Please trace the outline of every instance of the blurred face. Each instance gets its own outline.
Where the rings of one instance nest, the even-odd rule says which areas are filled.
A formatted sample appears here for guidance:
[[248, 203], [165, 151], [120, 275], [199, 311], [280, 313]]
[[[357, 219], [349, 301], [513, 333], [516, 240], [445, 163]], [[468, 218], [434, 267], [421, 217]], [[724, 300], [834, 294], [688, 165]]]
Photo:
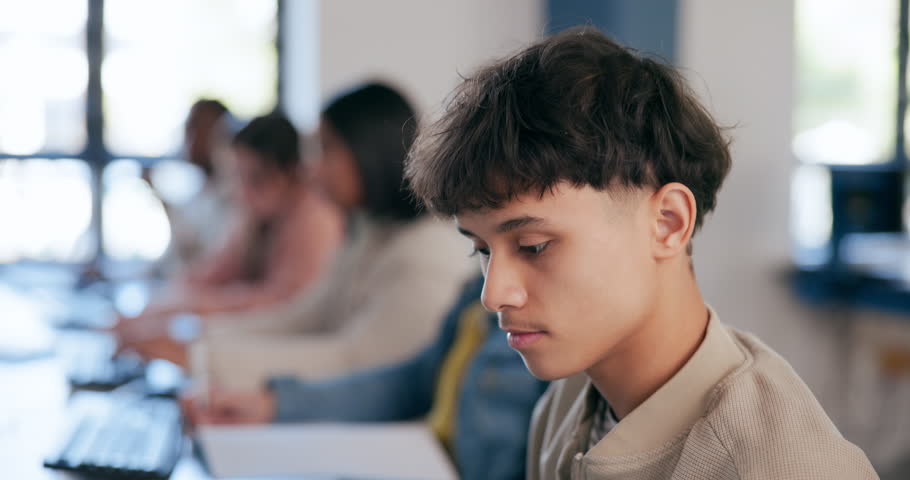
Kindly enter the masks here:
[[288, 176], [269, 164], [256, 152], [251, 149], [241, 146], [235, 146], [233, 150], [231, 171], [234, 183], [234, 191], [237, 201], [255, 216], [259, 218], [269, 218], [282, 211], [287, 201], [287, 194], [292, 187], [292, 180]]
[[615, 199], [590, 187], [576, 188], [562, 183], [558, 188], [542, 197], [534, 194], [521, 196], [498, 209], [467, 212], [456, 216], [459, 230], [472, 240], [485, 276], [482, 302], [487, 309], [498, 313], [500, 327], [507, 332], [510, 346], [520, 353], [532, 374], [544, 380], [563, 378], [588, 369], [621, 348], [623, 340], [636, 332], [650, 315], [656, 292], [657, 268], [650, 249], [651, 231], [647, 206], [649, 194], [644, 191], [630, 193], [627, 198]]
[[188, 117], [185, 127], [185, 150], [186, 160], [206, 170], [212, 169], [212, 158], [214, 146], [215, 129], [219, 119], [219, 115], [212, 111], [202, 108], [194, 108]]
[[323, 121], [319, 129], [319, 133], [321, 148], [321, 156], [315, 166], [315, 175], [317, 182], [331, 200], [345, 210], [350, 210], [362, 205], [364, 201], [364, 196], [361, 176], [351, 151], [327, 122]]

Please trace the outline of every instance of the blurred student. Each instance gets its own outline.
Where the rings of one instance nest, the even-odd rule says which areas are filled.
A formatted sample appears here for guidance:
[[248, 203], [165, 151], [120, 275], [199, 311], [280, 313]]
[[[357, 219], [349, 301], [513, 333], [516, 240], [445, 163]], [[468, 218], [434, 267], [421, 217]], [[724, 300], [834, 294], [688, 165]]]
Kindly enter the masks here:
[[533, 406], [547, 385], [528, 374], [519, 356], [509, 348], [504, 334], [497, 329], [496, 316], [485, 312], [479, 301], [483, 280], [478, 278], [469, 282], [448, 314], [434, 343], [415, 356], [401, 363], [322, 381], [310, 381], [292, 377], [276, 377], [269, 380], [267, 388], [257, 392], [210, 392], [206, 403], [192, 398], [184, 403], [187, 414], [193, 423], [238, 424], [277, 422], [338, 421], [368, 422], [409, 420], [426, 417], [434, 432], [451, 454], [461, 477], [468, 480], [524, 480], [527, 434]]
[[555, 380], [536, 407], [528, 451], [529, 479], [864, 479], [877, 477], [864, 453], [842, 437], [809, 390], [786, 361], [752, 335], [725, 326], [703, 300], [692, 269], [691, 238], [716, 203], [716, 194], [731, 165], [727, 139], [672, 68], [636, 54], [592, 29], [573, 29], [548, 38], [465, 79], [442, 118], [417, 141], [407, 175], [415, 192], [435, 211], [455, 217], [460, 231], [474, 242], [485, 276], [482, 300], [487, 309], [499, 313], [499, 324], [536, 378]]
[[[403, 181], [403, 162], [415, 134], [415, 112], [399, 92], [382, 84], [367, 84], [336, 97], [323, 111], [319, 129], [322, 151], [314, 172], [325, 193], [348, 217], [347, 241], [327, 275], [292, 301], [244, 314], [207, 317], [202, 338], [192, 345], [193, 373], [219, 385], [252, 388], [274, 374], [291, 374], [307, 378], [332, 376], [358, 369], [401, 361], [411, 356], [431, 342], [463, 282], [477, 269], [465, 256], [466, 245], [447, 224], [422, 213], [412, 201]], [[160, 352], [146, 351], [149, 356], [164, 355], [186, 365], [188, 353], [165, 339]]]
[[194, 263], [192, 269], [180, 277], [138, 317], [123, 320], [117, 329], [123, 343], [142, 352], [148, 345], [142, 344], [151, 335], [153, 339], [162, 333], [171, 316], [185, 312], [200, 314], [242, 311], [284, 302], [310, 286], [332, 261], [343, 236], [343, 218], [339, 210], [308, 182], [300, 163], [300, 143], [298, 133], [288, 119], [278, 113], [254, 119], [234, 136], [226, 170], [229, 174], [230, 189], [237, 214], [223, 247], [208, 257]]
[[211, 99], [201, 99], [192, 104], [184, 126], [184, 144], [182, 154], [187, 163], [195, 166], [202, 172], [204, 181], [199, 191], [184, 205], [179, 208], [168, 208], [172, 237], [168, 252], [161, 262], [164, 272], [173, 275], [190, 270], [193, 263], [210, 254], [221, 243], [232, 213], [226, 187], [215, 161], [217, 147], [222, 137], [227, 134], [230, 112], [220, 101]]

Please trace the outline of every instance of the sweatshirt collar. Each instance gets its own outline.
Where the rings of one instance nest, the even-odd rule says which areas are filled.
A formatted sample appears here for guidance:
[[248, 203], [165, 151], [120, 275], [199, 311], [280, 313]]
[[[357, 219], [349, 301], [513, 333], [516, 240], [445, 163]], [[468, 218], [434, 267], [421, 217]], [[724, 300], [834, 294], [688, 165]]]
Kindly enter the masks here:
[[[627, 415], [599, 442], [585, 455], [593, 459], [614, 457], [646, 452], [666, 444], [688, 429], [707, 412], [712, 395], [718, 383], [745, 362], [746, 355], [719, 320], [716, 313], [709, 307], [709, 320], [705, 338], [690, 359], [679, 371], [644, 402]], [[590, 420], [591, 396], [592, 385], [589, 378], [577, 400], [584, 403], [576, 406], [582, 409], [579, 421]]]

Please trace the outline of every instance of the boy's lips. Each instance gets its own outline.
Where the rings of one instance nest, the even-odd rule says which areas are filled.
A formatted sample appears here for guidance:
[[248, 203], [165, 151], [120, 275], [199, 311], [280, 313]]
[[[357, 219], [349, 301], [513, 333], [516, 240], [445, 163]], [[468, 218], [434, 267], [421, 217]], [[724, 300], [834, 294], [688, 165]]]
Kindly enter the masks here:
[[528, 327], [524, 326], [520, 327], [507, 324], [504, 324], [499, 327], [507, 333], [507, 340], [510, 347], [517, 350], [529, 347], [537, 342], [547, 334], [545, 330], [532, 327]]
[[531, 346], [541, 339], [547, 333], [543, 331], [525, 331], [527, 332], [511, 331], [507, 330], [507, 340], [510, 347], [517, 350], [520, 350]]
[[541, 329], [523, 328], [501, 327], [506, 333], [517, 334], [539, 333], [543, 333], [546, 331]]

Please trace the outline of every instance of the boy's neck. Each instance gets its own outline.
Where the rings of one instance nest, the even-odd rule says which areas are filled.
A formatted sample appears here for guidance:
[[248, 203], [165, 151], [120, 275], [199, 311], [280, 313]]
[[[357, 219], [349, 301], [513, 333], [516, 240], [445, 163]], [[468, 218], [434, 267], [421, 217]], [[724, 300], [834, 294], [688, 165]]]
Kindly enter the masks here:
[[608, 402], [620, 420], [641, 404], [680, 370], [699, 347], [706, 333], [709, 315], [694, 278], [677, 288], [666, 289], [672, 293], [662, 298], [650, 317], [644, 320], [639, 328], [619, 344], [603, 359], [586, 371], [594, 386]]

